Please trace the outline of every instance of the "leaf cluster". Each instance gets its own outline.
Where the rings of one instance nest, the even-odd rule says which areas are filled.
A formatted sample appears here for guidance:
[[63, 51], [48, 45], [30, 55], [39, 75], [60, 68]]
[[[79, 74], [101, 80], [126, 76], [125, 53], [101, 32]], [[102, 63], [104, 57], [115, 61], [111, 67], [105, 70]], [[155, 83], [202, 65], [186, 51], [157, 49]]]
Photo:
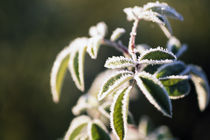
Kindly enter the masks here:
[[[168, 18], [183, 20], [183, 17], [176, 10], [165, 3], [156, 2], [152, 3], [148, 3], [142, 7], [137, 6], [124, 9], [128, 20], [134, 22], [127, 48], [119, 39], [121, 35], [125, 33], [125, 29], [121, 28], [116, 28], [109, 39], [105, 39], [107, 28], [105, 23], [101, 22], [94, 26], [90, 27], [89, 32], [90, 37], [81, 37], [74, 40], [58, 54], [51, 71], [51, 89], [54, 102], [59, 102], [63, 80], [68, 69], [72, 78], [79, 90], [84, 91], [84, 60], [86, 51], [92, 59], [96, 59], [99, 49], [103, 45], [110, 46], [122, 52], [122, 56], [113, 56], [108, 58], [104, 66], [109, 69], [98, 75], [87, 93], [80, 97], [76, 105], [72, 110], [75, 115], [80, 115], [72, 121], [64, 139], [85, 139], [96, 140], [116, 138], [121, 140], [132, 139], [132, 132], [136, 134], [136, 139], [158, 139], [158, 137], [165, 136], [170, 140], [171, 136], [166, 126], [149, 133], [146, 131], [147, 127], [147, 121], [139, 124], [139, 129], [137, 129], [132, 115], [129, 111], [129, 102], [139, 94], [136, 86], [150, 103], [165, 116], [172, 117], [172, 105], [171, 100], [183, 98], [190, 93], [191, 85], [189, 81], [191, 80], [195, 87], [198, 99], [198, 104], [201, 111], [205, 109], [209, 102], [209, 95], [210, 90], [207, 77], [202, 69], [198, 66], [190, 64], [186, 64], [178, 58], [187, 50], [187, 45], [181, 43], [173, 34]], [[161, 28], [168, 39], [168, 41], [165, 48], [161, 47], [153, 48], [146, 44], [135, 44], [136, 31], [140, 20], [151, 21], [157, 23]], [[110, 135], [109, 129], [113, 132]]]

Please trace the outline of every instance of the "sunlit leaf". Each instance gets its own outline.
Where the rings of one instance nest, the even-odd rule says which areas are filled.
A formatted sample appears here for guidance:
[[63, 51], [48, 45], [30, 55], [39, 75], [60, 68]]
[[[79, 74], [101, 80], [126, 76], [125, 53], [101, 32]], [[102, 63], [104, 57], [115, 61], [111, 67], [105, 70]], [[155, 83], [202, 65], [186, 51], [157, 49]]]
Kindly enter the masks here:
[[132, 87], [130, 86], [128, 87], [118, 91], [114, 97], [114, 99], [113, 103], [111, 107], [111, 125], [113, 132], [117, 137], [117, 138], [121, 140], [125, 140], [126, 139], [127, 125], [128, 107], [129, 97], [129, 93]]
[[140, 62], [138, 63], [154, 64], [161, 64], [170, 63], [174, 61], [175, 59], [176, 61], [176, 56], [172, 53], [162, 48], [158, 47], [154, 49], [153, 48], [148, 50], [147, 50], [142, 54], [141, 55], [138, 60]]
[[124, 28], [118, 28], [114, 30], [112, 34], [110, 39], [111, 41], [115, 41], [119, 38], [122, 37], [120, 36], [126, 32]]
[[87, 38], [80, 38], [78, 39], [77, 39], [70, 45], [74, 48], [72, 52], [71, 53], [69, 64], [69, 67], [71, 75], [78, 89], [81, 89], [79, 90], [84, 91], [84, 63], [85, 53], [87, 46]]
[[86, 131], [84, 130], [88, 128], [87, 127], [88, 123], [92, 120], [87, 116], [80, 116], [74, 119], [73, 120], [71, 123], [69, 128], [67, 132], [64, 137], [64, 140], [74, 140], [81, 135], [83, 131]]
[[97, 25], [93, 26], [90, 27], [89, 31], [89, 35], [92, 37], [97, 37], [104, 38], [106, 34], [107, 30], [107, 25], [103, 22], [99, 22]]
[[173, 75], [180, 75], [184, 70], [185, 72], [186, 66], [183, 62], [179, 61], [176, 61], [176, 62], [168, 64], [162, 65], [162, 66], [158, 68], [157, 72], [155, 74], [157, 78], [161, 78]]
[[102, 38], [100, 37], [93, 37], [89, 39], [88, 42], [87, 47], [87, 51], [91, 57], [92, 59], [96, 59], [97, 57], [98, 52], [101, 44], [102, 42]]
[[191, 78], [195, 86], [196, 91], [199, 105], [200, 110], [203, 111], [207, 106], [209, 102], [210, 94], [210, 89], [208, 80], [206, 75], [202, 69], [202, 68], [199, 67], [194, 65], [189, 65], [189, 66], [191, 70]]
[[96, 121], [89, 123], [88, 128], [89, 138], [92, 140], [111, 140], [110, 136], [109, 136], [108, 132], [105, 127], [101, 122], [100, 124], [98, 119], [97, 121]]
[[169, 76], [164, 78], [160, 78], [161, 83], [163, 84], [169, 95], [170, 99], [177, 99], [182, 98], [189, 94], [190, 91], [189, 76], [185, 76], [187, 75], [183, 76]]
[[135, 80], [137, 81], [137, 85], [138, 85], [140, 89], [149, 101], [152, 104], [160, 111], [165, 115], [169, 117], [173, 116], [172, 115], [172, 107], [171, 102], [168, 95], [166, 90], [159, 80], [152, 75], [148, 73], [144, 72], [140, 72], [135, 75]]
[[118, 57], [114, 56], [114, 57], [109, 58], [106, 60], [105, 67], [108, 68], [114, 69], [117, 68], [121, 68], [134, 67], [135, 65], [135, 63], [132, 59], [123, 57], [123, 56]]
[[70, 47], [67, 47], [63, 49], [57, 56], [55, 61], [54, 62], [51, 72], [50, 82], [51, 86], [51, 92], [53, 97], [53, 101], [56, 102], [58, 102], [60, 97], [62, 85], [64, 79], [68, 66], [69, 59], [70, 55], [71, 49]]
[[161, 3], [157, 1], [158, 2], [153, 2], [147, 3], [147, 4], [143, 6], [144, 10], [151, 10], [155, 12], [157, 12], [162, 15], [166, 15], [165, 16], [180, 20], [184, 20], [183, 19], [182, 15], [178, 13], [175, 9], [171, 7], [166, 3]]
[[105, 97], [110, 93], [114, 92], [117, 88], [126, 82], [132, 79], [133, 77], [133, 73], [129, 71], [121, 71], [117, 72], [108, 77], [107, 80], [105, 80], [104, 84], [102, 86], [100, 91], [98, 95], [98, 99], [101, 100]]
[[131, 7], [129, 8], [125, 8], [123, 11], [126, 13], [128, 21], [137, 20], [141, 20], [150, 21], [154, 22], [158, 24], [165, 25], [165, 23], [157, 17], [163, 16], [162, 15], [156, 12], [154, 12], [150, 10], [149, 11], [145, 10], [141, 7], [136, 6], [132, 8]]

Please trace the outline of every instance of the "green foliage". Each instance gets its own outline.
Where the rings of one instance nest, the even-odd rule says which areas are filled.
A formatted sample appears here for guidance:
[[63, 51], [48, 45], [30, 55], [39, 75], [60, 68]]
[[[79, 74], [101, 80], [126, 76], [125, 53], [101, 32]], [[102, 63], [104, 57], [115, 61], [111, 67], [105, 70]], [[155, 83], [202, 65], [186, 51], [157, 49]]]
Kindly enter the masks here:
[[[118, 28], [114, 31], [109, 40], [105, 39], [107, 31], [107, 27], [105, 23], [101, 22], [89, 29], [89, 33], [90, 37], [86, 37], [78, 38], [71, 42], [67, 49], [62, 50], [56, 59], [53, 66], [51, 76], [51, 87], [54, 101], [58, 103], [63, 79], [68, 65], [72, 77], [78, 89], [84, 92], [84, 65], [85, 51], [89, 54], [92, 59], [96, 59], [99, 49], [101, 45], [105, 46], [109, 45], [121, 52], [125, 56], [113, 56], [107, 59], [104, 67], [115, 70], [108, 70], [97, 76], [88, 93], [80, 97], [76, 105], [72, 110], [74, 115], [82, 115], [73, 120], [65, 136], [65, 140], [70, 139], [90, 139], [96, 140], [116, 138], [122, 140], [130, 139], [132, 135], [137, 139], [171, 139], [172, 137], [167, 127], [161, 127], [151, 132], [149, 132], [147, 119], [139, 125], [139, 130], [136, 129], [134, 121], [131, 121], [133, 116], [129, 111], [129, 102], [133, 97], [135, 91], [136, 85], [151, 104], [164, 115], [168, 117], [172, 117], [172, 106], [171, 99], [178, 99], [184, 97], [189, 94], [190, 90], [189, 80], [193, 81], [197, 93], [200, 110], [203, 111], [207, 106], [209, 102], [210, 92], [208, 81], [206, 75], [200, 67], [192, 65], [188, 65], [181, 61], [176, 59], [183, 54], [187, 47], [181, 44], [179, 40], [173, 36], [167, 17], [182, 20], [184, 19], [176, 10], [164, 3], [155, 2], [146, 4], [142, 7], [126, 8], [124, 10], [129, 21], [134, 21], [133, 27], [130, 36], [128, 47], [125, 46], [121, 41], [117, 41], [122, 34], [126, 32], [123, 28]], [[140, 20], [151, 21], [157, 23], [161, 28], [168, 39], [167, 50], [161, 47], [151, 48], [147, 45], [143, 44], [136, 46], [135, 41], [136, 31]], [[108, 123], [111, 123], [112, 134], [107, 129]], [[89, 116], [82, 116], [83, 113]]]
[[113, 132], [117, 135], [120, 140], [124, 140], [126, 136], [127, 123], [128, 107], [128, 100], [130, 91], [132, 87], [128, 87], [122, 90], [119, 90], [116, 94], [114, 98], [114, 101], [111, 108], [111, 126], [113, 130]]

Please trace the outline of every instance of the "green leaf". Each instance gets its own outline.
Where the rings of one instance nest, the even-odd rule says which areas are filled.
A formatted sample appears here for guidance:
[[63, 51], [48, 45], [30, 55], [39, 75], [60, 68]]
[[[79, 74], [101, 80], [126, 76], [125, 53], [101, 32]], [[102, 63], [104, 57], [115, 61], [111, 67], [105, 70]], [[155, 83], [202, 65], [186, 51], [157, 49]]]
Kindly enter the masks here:
[[142, 71], [149, 72], [147, 73], [154, 74], [156, 72], [161, 65], [162, 64], [157, 64], [159, 65], [146, 65], [143, 69]]
[[76, 118], [72, 121], [68, 130], [64, 137], [64, 140], [74, 140], [82, 135], [87, 127], [88, 123], [91, 121], [89, 117], [87, 116], [80, 116]]
[[51, 86], [51, 92], [53, 97], [53, 101], [56, 102], [58, 102], [60, 97], [61, 91], [62, 86], [65, 75], [67, 70], [70, 54], [70, 49], [71, 51], [70, 47], [67, 47], [63, 49], [57, 56], [55, 61], [54, 62], [51, 72], [50, 82]]
[[104, 82], [107, 78], [108, 77], [118, 71], [119, 70], [113, 70], [107, 69], [109, 70], [106, 70], [98, 74], [92, 83], [90, 89], [89, 88], [88, 93], [97, 98], [98, 93], [99, 93], [102, 86]]
[[97, 57], [100, 46], [102, 43], [103, 38], [99, 37], [93, 37], [88, 40], [87, 51], [91, 57], [92, 59], [96, 59]]
[[202, 69], [202, 68], [199, 67], [194, 65], [189, 65], [189, 66], [191, 70], [191, 79], [195, 86], [195, 87], [197, 94], [198, 101], [200, 110], [203, 111], [207, 106], [209, 102], [210, 94], [210, 92], [209, 83], [206, 75]]
[[170, 63], [174, 61], [175, 59], [176, 61], [176, 56], [172, 53], [168, 51], [163, 49], [163, 48], [158, 47], [154, 49], [153, 48], [148, 50], [147, 50], [142, 54], [141, 55], [138, 60], [141, 65], [141, 63], [152, 64], [161, 64]]
[[105, 80], [104, 84], [102, 86], [100, 91], [98, 95], [98, 99], [101, 100], [109, 94], [113, 92], [119, 87], [126, 82], [132, 79], [133, 77], [133, 73], [129, 71], [120, 71], [116, 72], [110, 76], [109, 76], [107, 80]]
[[178, 99], [184, 97], [189, 94], [190, 90], [189, 77], [190, 76], [168, 76], [170, 77], [162, 78], [160, 80], [162, 84], [163, 84], [169, 95], [170, 99]]
[[157, 78], [161, 78], [173, 75], [180, 75], [185, 69], [186, 71], [186, 66], [183, 62], [179, 61], [176, 61], [176, 62], [168, 64], [166, 64], [160, 67], [155, 74]]
[[81, 89], [79, 90], [84, 91], [84, 63], [85, 53], [87, 46], [87, 38], [78, 38], [80, 39], [76, 39], [72, 44], [72, 45], [74, 48], [74, 49], [71, 53], [69, 64], [69, 68], [71, 73], [71, 75], [78, 89]]
[[114, 69], [118, 68], [122, 68], [133, 67], [135, 66], [135, 63], [132, 59], [123, 57], [123, 56], [118, 57], [114, 56], [114, 57], [109, 58], [106, 60], [105, 67], [108, 68]]
[[170, 100], [166, 90], [159, 80], [152, 75], [148, 73], [144, 72], [140, 72], [135, 75], [135, 77], [134, 77], [137, 82], [137, 86], [138, 85], [140, 89], [149, 101], [152, 104], [160, 111], [165, 115], [169, 117], [173, 116], [172, 115], [172, 109], [171, 100]]
[[111, 107], [111, 121], [110, 119], [112, 129], [114, 133], [117, 137], [120, 140], [125, 140], [126, 136], [127, 128], [127, 122], [129, 98], [129, 93], [132, 87], [130, 86], [128, 87], [118, 91], [114, 97], [114, 99], [113, 103]]
[[89, 136], [91, 140], [111, 140], [110, 136], [109, 136], [108, 132], [103, 124], [98, 122], [99, 121], [95, 121], [95, 122], [90, 123], [88, 127], [89, 127]]

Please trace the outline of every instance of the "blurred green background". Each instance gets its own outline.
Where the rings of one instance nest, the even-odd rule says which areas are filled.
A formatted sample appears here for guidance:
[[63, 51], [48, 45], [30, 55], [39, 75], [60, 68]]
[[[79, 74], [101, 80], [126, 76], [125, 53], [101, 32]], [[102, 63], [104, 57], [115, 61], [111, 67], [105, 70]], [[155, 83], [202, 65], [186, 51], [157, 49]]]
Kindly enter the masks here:
[[[126, 7], [145, 4], [149, 0], [1, 0], [0, 3], [0, 140], [27, 140], [56, 139], [62, 137], [67, 129], [72, 118], [71, 108], [82, 93], [77, 90], [68, 73], [65, 80], [60, 103], [56, 104], [53, 103], [50, 92], [49, 79], [50, 71], [54, 60], [58, 52], [72, 40], [77, 36], [88, 36], [88, 28], [100, 21], [105, 21], [109, 28], [108, 37], [114, 28], [119, 27], [123, 27], [127, 29], [127, 33], [123, 38], [124, 44], [127, 44], [130, 30], [132, 24], [126, 21], [126, 16], [121, 10]], [[171, 20], [174, 33], [181, 41], [189, 45], [189, 49], [182, 59], [187, 63], [193, 63], [202, 66], [210, 78], [210, 54], [210, 34], [210, 7], [210, 0], [167, 0], [168, 3], [184, 16], [184, 22]], [[181, 100], [173, 101], [173, 118], [171, 119], [162, 116], [143, 96], [131, 104], [130, 109], [135, 115], [137, 123], [140, 116], [144, 114], [149, 115], [156, 125], [164, 124], [169, 126], [175, 136], [183, 140], [191, 139], [196, 140], [207, 140], [210, 136], [210, 105], [204, 112], [200, 112], [197, 105], [196, 95], [193, 91], [193, 87], [190, 95]], [[152, 46], [165, 46], [167, 40], [165, 36], [155, 24], [142, 21], [138, 30], [137, 43], [147, 43]], [[103, 66], [105, 59], [109, 56], [120, 54], [108, 47], [104, 47], [99, 51], [99, 56], [97, 60], [91, 60], [87, 55], [85, 66], [85, 81], [87, 90], [96, 73], [104, 70]]]

